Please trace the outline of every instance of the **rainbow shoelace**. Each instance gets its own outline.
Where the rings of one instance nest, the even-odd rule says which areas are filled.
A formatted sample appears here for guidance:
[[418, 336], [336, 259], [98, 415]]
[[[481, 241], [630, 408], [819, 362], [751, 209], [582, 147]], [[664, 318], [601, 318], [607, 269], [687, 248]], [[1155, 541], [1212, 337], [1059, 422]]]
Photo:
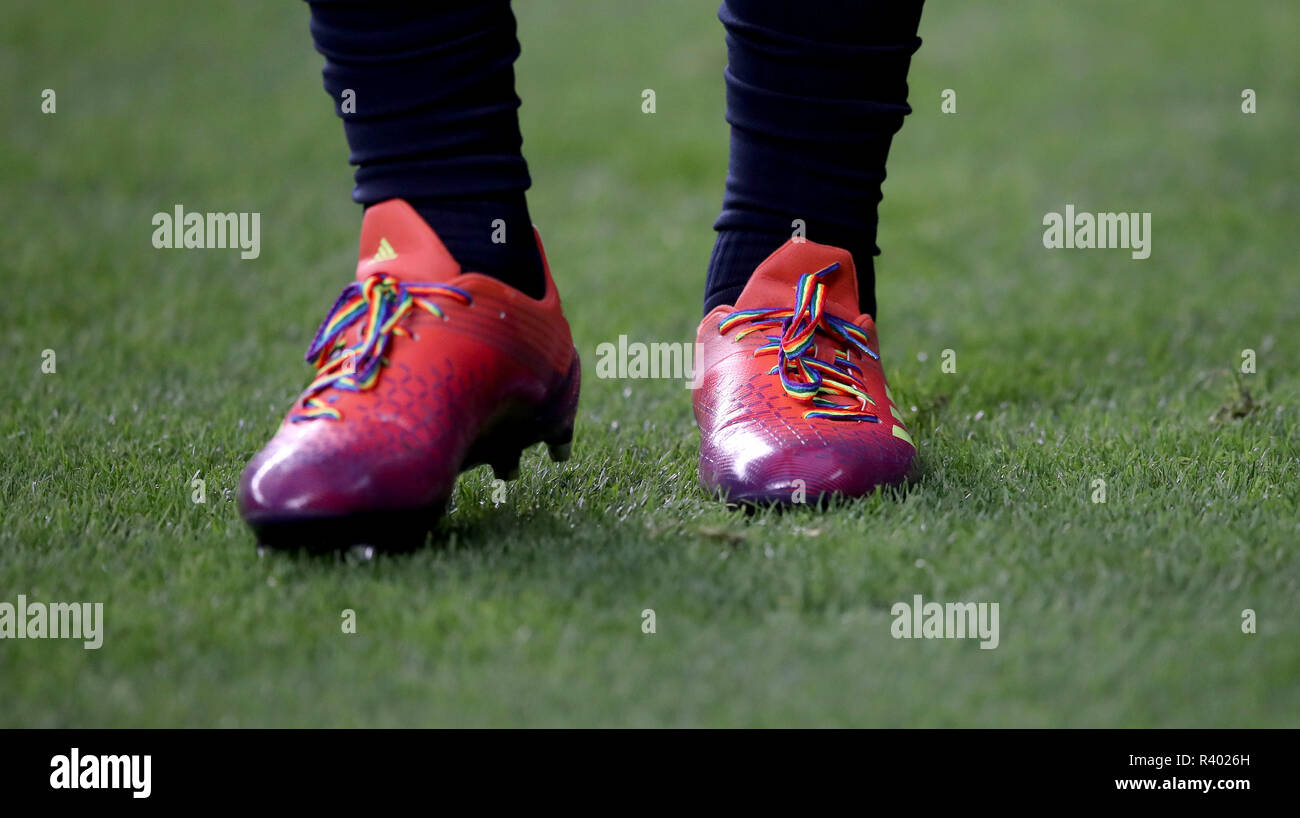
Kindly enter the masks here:
[[[422, 309], [445, 321], [447, 315], [430, 297], [445, 296], [465, 305], [473, 304], [471, 296], [463, 290], [450, 285], [426, 283], [405, 283], [388, 274], [376, 273], [345, 288], [319, 328], [306, 354], [306, 361], [316, 367], [318, 373], [299, 398], [300, 408], [291, 413], [290, 420], [294, 422], [324, 418], [338, 421], [342, 414], [319, 395], [327, 389], [362, 391], [372, 388], [377, 381], [393, 336], [410, 337], [410, 332], [398, 324], [414, 309]], [[357, 321], [363, 321], [357, 342], [349, 346], [346, 342], [346, 333]]]
[[[860, 368], [850, 360], [850, 348], [879, 361], [879, 356], [867, 346], [867, 334], [858, 326], [825, 312], [826, 287], [822, 279], [841, 267], [838, 262], [815, 272], [802, 275], [797, 284], [794, 308], [745, 310], [733, 312], [718, 325], [721, 335], [740, 325], [748, 325], [734, 338], [737, 342], [753, 332], [779, 330], [780, 335], [764, 334], [768, 342], [754, 349], [753, 356], [778, 355], [778, 362], [767, 374], [779, 374], [784, 391], [793, 398], [811, 403], [813, 407], [804, 413], [803, 418], [821, 418], [840, 421], [881, 422], [876, 414], [867, 410], [868, 405], [875, 406], [875, 402], [867, 393]], [[836, 349], [830, 362], [818, 358], [816, 336], [819, 331], [832, 340], [845, 342], [846, 349]], [[857, 405], [843, 405], [845, 398], [856, 400]]]

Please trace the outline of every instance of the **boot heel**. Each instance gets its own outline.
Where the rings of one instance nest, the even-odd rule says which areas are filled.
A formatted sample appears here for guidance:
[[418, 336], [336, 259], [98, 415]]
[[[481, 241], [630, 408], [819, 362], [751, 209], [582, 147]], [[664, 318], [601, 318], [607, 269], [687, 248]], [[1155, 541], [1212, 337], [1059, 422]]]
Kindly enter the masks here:
[[557, 444], [548, 443], [548, 452], [551, 459], [556, 462], [563, 462], [569, 460], [571, 456], [571, 449], [572, 445], [570, 441], [569, 443]]
[[558, 431], [544, 438], [550, 458], [557, 463], [569, 460], [571, 456], [572, 442], [576, 420], [581, 379], [581, 367], [579, 358], [575, 351], [565, 389], [565, 394], [559, 405], [563, 407], [559, 414]]
[[545, 440], [550, 458], [555, 462], [563, 462], [570, 459], [572, 447], [573, 430], [571, 426], [554, 437]]
[[507, 481], [516, 480], [519, 476], [519, 469], [520, 459], [522, 452], [517, 451], [510, 455], [504, 455], [492, 461], [491, 466], [495, 478]]

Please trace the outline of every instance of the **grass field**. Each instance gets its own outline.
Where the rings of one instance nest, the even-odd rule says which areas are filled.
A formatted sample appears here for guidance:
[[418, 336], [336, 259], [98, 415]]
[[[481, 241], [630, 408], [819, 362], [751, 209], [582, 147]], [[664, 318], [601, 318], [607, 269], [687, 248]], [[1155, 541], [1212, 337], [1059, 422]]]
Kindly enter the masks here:
[[[586, 379], [573, 460], [559, 466], [532, 451], [504, 506], [494, 508], [487, 469], [465, 475], [431, 546], [411, 555], [364, 560], [258, 555], [233, 502], [239, 473], [310, 376], [300, 357], [325, 310], [351, 275], [359, 221], [341, 128], [324, 93], [302, 3], [132, 3], [8, 2], [0, 42], [0, 92], [9, 115], [1, 138], [0, 331], [8, 376], [0, 384], [0, 600], [103, 601], [104, 647], [49, 640], [0, 641], [0, 726], [402, 726], [427, 725], [1300, 726], [1299, 508], [1300, 264], [1297, 260], [1300, 7], [1279, 2], [933, 3], [911, 75], [913, 113], [894, 145], [881, 215], [880, 302], [885, 365], [920, 448], [920, 476], [904, 490], [832, 508], [746, 515], [708, 500], [697, 487], [690, 394], [675, 382]], [[722, 33], [710, 2], [602, 3], [518, 3], [524, 53], [517, 67], [534, 218], [540, 223], [583, 357], [607, 340], [692, 340], [726, 163]], [[179, 203], [194, 211], [260, 211], [262, 256], [242, 262], [235, 251], [155, 251], [150, 217]], [[1152, 212], [1152, 255], [1043, 249], [1042, 215], [1071, 203], [1081, 210]], [[892, 639], [890, 606], [913, 598], [999, 602], [1001, 635], [996, 651], [966, 641]], [[956, 90], [957, 114], [940, 113], [941, 90]], [[1257, 114], [1241, 112], [1242, 88], [1257, 92]], [[194, 475], [206, 480], [206, 504], [190, 501]], [[1242, 634], [1242, 609], [1257, 612], [1258, 633]], [[44, 88], [57, 91], [57, 113], [40, 113]], [[355, 610], [358, 634], [341, 633], [342, 610]], [[1237, 373], [1245, 349], [1257, 354], [1255, 374]], [[657, 113], [640, 112], [644, 88], [656, 90]], [[644, 608], [655, 609], [657, 633], [641, 632]], [[942, 350], [956, 353], [957, 372], [941, 371]], [[45, 349], [56, 351], [56, 372], [41, 372]], [[1106, 480], [1106, 503], [1093, 503], [1095, 479]]]

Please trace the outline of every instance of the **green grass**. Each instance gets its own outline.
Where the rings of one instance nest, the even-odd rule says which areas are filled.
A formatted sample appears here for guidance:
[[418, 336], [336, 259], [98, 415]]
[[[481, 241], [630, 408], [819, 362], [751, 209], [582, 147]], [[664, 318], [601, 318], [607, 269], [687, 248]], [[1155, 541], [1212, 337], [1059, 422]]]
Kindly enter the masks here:
[[[1023, 5], [1007, 2], [932, 5], [911, 77], [913, 114], [895, 142], [881, 215], [880, 297], [886, 368], [921, 449], [921, 476], [906, 489], [832, 508], [746, 516], [711, 501], [697, 488], [690, 396], [677, 382], [586, 380], [573, 461], [559, 466], [531, 452], [503, 507], [493, 507], [487, 470], [464, 475], [432, 546], [412, 555], [364, 560], [258, 556], [233, 502], [239, 474], [310, 374], [300, 357], [320, 317], [351, 274], [358, 223], [341, 127], [332, 115], [301, 3], [161, 4], [9, 3], [0, 40], [0, 91], [8, 112], [0, 146], [0, 188], [7, 206], [0, 235], [0, 334], [7, 374], [0, 387], [0, 599], [104, 601], [107, 635], [98, 652], [67, 641], [0, 641], [0, 725], [13, 726], [496, 725], [1297, 726], [1300, 703], [1298, 440], [1300, 276], [1296, 244], [1300, 67], [1293, 50], [1300, 12], [1291, 2], [1168, 2]], [[726, 163], [721, 30], [708, 3], [520, 3], [522, 124], [535, 184], [530, 195], [589, 373], [596, 345], [624, 334], [643, 341], [692, 338]], [[242, 263], [233, 251], [154, 251], [150, 217], [180, 201], [187, 209], [261, 212], [262, 257]], [[1041, 217], [1065, 206], [1153, 213], [1153, 255], [1043, 250]], [[891, 639], [889, 606], [913, 596], [1000, 603], [1002, 645]], [[1241, 418], [1209, 419], [1239, 401], [1243, 385], [1260, 407]], [[1258, 373], [1234, 378], [1244, 348], [1258, 351]], [[958, 114], [939, 113], [943, 88], [957, 90]], [[41, 89], [57, 90], [57, 114], [40, 114]], [[194, 474], [206, 478], [207, 504], [189, 501]], [[1244, 87], [1258, 92], [1258, 114], [1240, 113]], [[359, 633], [341, 634], [342, 609], [356, 610]], [[1258, 634], [1241, 633], [1242, 609], [1258, 612]], [[656, 89], [657, 114], [640, 113], [643, 88]], [[657, 611], [657, 634], [641, 633], [642, 609]], [[57, 373], [40, 372], [42, 350], [57, 351]], [[940, 371], [941, 350], [956, 351], [957, 373]], [[1095, 478], [1107, 481], [1107, 503], [1090, 502]]]

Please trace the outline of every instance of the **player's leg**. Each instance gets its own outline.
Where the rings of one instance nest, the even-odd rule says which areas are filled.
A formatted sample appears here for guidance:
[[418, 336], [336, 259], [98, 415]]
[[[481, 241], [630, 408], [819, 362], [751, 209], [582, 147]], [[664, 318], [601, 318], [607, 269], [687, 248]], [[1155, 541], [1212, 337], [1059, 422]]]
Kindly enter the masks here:
[[525, 197], [531, 179], [521, 148], [513, 65], [520, 50], [509, 0], [463, 0], [423, 4], [385, 0], [311, 0], [311, 32], [317, 49], [325, 56], [324, 84], [343, 123], [355, 170], [354, 200], [367, 206], [395, 198], [406, 199], [432, 228], [462, 266], [500, 279], [535, 297], [542, 295], [543, 275]]
[[347, 286], [311, 343], [308, 356], [318, 375], [291, 408], [273, 439], [250, 463], [241, 480], [240, 509], [263, 543], [294, 548], [331, 548], [361, 543], [400, 546], [417, 544], [440, 514], [461, 470], [480, 463], [489, 463], [500, 477], [514, 477], [522, 449], [544, 440], [557, 460], [567, 457], [579, 387], [578, 359], [524, 201], [529, 176], [520, 149], [512, 66], [518, 50], [513, 16], [506, 0], [467, 0], [458, 3], [330, 2], [312, 2], [312, 35], [326, 59], [325, 83], [343, 120], [357, 177], [353, 197], [366, 206], [355, 282]]
[[706, 288], [706, 316], [698, 331], [705, 359], [694, 400], [701, 431], [700, 478], [706, 489], [745, 501], [800, 502], [831, 494], [857, 495], [904, 478], [916, 451], [892, 402], [879, 359], [873, 267], [878, 203], [890, 141], [906, 114], [907, 70], [916, 47], [921, 3], [818, 0], [794, 4], [772, 0], [725, 0], [719, 14], [726, 29], [729, 64], [725, 75], [732, 155]]

